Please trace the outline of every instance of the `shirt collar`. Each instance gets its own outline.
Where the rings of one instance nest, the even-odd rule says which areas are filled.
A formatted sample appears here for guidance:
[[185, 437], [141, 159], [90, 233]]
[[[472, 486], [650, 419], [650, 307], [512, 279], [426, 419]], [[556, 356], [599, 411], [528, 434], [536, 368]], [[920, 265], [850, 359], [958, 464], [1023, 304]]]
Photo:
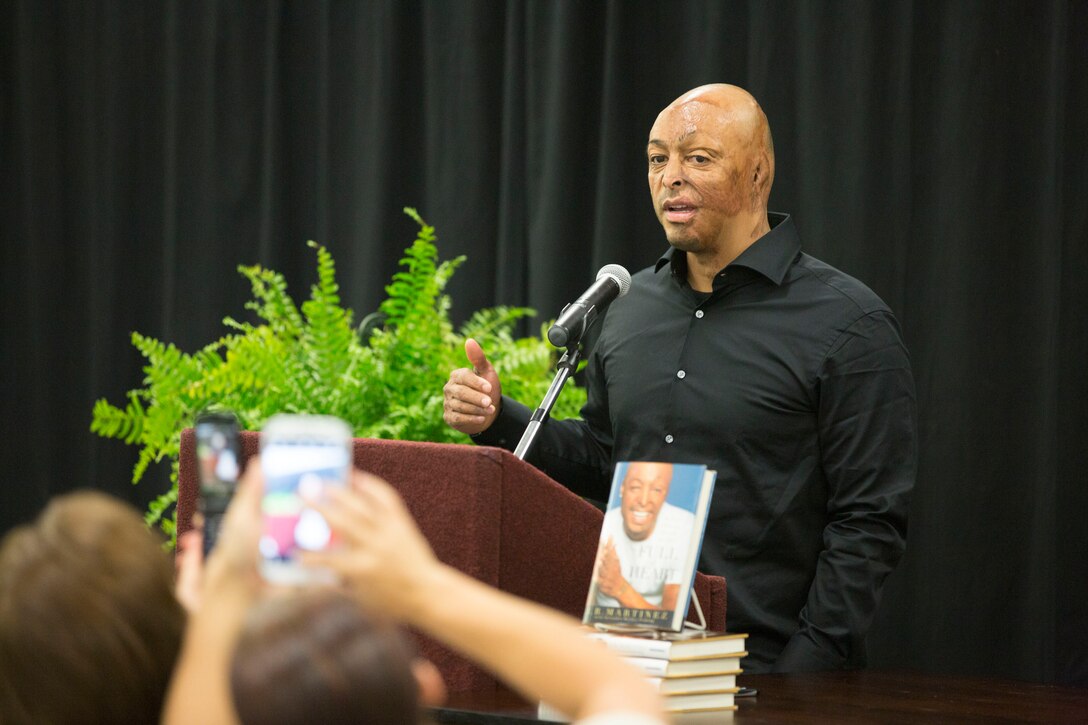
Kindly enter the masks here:
[[[768, 212], [768, 221], [771, 227], [770, 231], [755, 241], [729, 265], [749, 268], [759, 273], [777, 285], [781, 284], [801, 247], [800, 240], [791, 216], [787, 214]], [[670, 265], [674, 275], [686, 275], [686, 255], [677, 251], [674, 247], [670, 247], [659, 259], [655, 266], [655, 273], [661, 270], [665, 265]]]

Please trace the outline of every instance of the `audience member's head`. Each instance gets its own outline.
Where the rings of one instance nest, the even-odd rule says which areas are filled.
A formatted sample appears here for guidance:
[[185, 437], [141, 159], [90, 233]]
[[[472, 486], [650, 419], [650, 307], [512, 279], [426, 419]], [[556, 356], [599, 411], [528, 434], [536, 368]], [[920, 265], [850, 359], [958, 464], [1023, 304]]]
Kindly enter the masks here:
[[174, 573], [171, 559], [134, 509], [99, 492], [78, 492], [56, 498], [34, 522], [11, 531], [0, 544], [0, 722], [101, 723], [142, 723], [158, 721], [170, 675], [179, 650], [185, 618], [174, 596]]
[[416, 725], [420, 722], [419, 686], [413, 672], [413, 649], [393, 625], [370, 617], [353, 598], [333, 590], [323, 589], [293, 595], [271, 596], [260, 601], [251, 612], [233, 658], [231, 688], [235, 707], [242, 723], [271, 725], [307, 722]]

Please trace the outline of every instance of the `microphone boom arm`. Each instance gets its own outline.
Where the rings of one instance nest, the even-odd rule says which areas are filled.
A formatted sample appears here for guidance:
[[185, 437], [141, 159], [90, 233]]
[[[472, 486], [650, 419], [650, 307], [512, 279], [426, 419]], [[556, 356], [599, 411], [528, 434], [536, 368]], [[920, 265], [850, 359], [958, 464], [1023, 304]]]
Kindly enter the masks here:
[[516, 457], [521, 460], [525, 459], [533, 445], [540, 428], [547, 419], [564, 385], [571, 375], [575, 372], [581, 356], [581, 347], [579, 342], [568, 347], [556, 365], [557, 371], [553, 380], [540, 405], [534, 412], [514, 452]]
[[610, 264], [600, 268], [595, 281], [585, 293], [573, 302], [564, 307], [559, 317], [547, 332], [548, 341], [558, 348], [566, 347], [566, 351], [557, 363], [557, 373], [541, 404], [534, 412], [514, 452], [517, 458], [524, 460], [532, 446], [540, 428], [547, 419], [564, 384], [575, 371], [580, 360], [582, 339], [612, 301], [626, 294], [631, 284], [631, 276], [625, 268], [616, 264]]

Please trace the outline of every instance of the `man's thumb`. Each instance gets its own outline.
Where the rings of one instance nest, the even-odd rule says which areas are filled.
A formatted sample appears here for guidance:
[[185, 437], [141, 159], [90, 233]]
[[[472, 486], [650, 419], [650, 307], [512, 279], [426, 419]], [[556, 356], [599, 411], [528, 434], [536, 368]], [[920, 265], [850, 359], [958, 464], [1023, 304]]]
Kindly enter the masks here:
[[465, 343], [465, 349], [466, 355], [474, 370], [477, 375], [483, 375], [491, 370], [491, 365], [486, 356], [481, 346], [473, 338], [468, 338]]

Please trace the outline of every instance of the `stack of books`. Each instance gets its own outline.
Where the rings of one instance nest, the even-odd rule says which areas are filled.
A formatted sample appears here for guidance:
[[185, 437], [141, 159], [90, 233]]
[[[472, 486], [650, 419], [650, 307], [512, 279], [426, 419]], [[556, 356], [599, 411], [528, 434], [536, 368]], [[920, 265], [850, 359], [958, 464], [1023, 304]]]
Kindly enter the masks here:
[[[681, 632], [609, 632], [587, 629], [587, 636], [603, 643], [624, 660], [641, 670], [661, 694], [667, 711], [677, 723], [713, 721], [713, 716], [736, 710], [734, 698], [738, 690], [735, 677], [742, 673], [741, 660], [747, 653], [744, 648], [747, 634], [685, 630]], [[570, 719], [542, 702], [537, 715], [543, 721], [566, 722]]]
[[[614, 472], [583, 617], [589, 637], [595, 638], [645, 673], [661, 693], [666, 709], [676, 722], [720, 721], [723, 713], [735, 710], [736, 676], [741, 673], [747, 635], [685, 628], [685, 617], [693, 597], [694, 580], [717, 473], [702, 464], [643, 461], [621, 461]], [[563, 721], [562, 716], [547, 705], [541, 704], [539, 719]]]
[[681, 632], [657, 632], [653, 634], [591, 631], [588, 636], [601, 641], [625, 660], [639, 668], [658, 688], [664, 699], [666, 710], [671, 713], [704, 712], [735, 710], [734, 697], [738, 690], [735, 677], [742, 673], [741, 660], [745, 655], [745, 634], [685, 630]]

